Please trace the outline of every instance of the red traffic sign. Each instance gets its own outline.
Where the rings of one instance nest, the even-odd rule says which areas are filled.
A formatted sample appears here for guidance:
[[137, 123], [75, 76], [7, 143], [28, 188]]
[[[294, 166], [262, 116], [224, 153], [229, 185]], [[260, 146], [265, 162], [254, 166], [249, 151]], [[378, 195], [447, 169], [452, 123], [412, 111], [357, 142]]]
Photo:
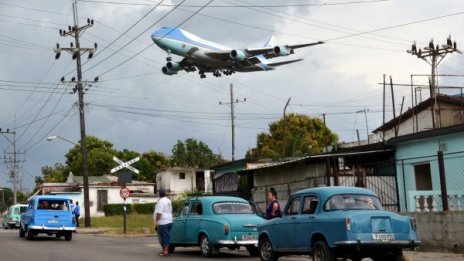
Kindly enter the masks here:
[[120, 192], [120, 196], [125, 200], [130, 196], [130, 190], [126, 187], [122, 187], [124, 188], [121, 188]]

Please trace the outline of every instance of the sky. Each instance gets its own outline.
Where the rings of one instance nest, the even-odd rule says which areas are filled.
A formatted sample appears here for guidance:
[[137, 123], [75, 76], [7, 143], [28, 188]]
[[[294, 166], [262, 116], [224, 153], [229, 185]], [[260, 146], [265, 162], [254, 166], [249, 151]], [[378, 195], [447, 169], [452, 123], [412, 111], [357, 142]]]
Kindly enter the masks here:
[[[430, 64], [406, 52], [415, 40], [418, 47], [426, 47], [432, 38], [435, 43], [444, 44], [450, 35], [459, 47], [464, 41], [464, 6], [461, 0], [322, 0], [318, 1], [288, 0], [175, 0], [169, 1], [149, 0], [88, 0], [77, 2], [79, 26], [85, 26], [87, 18], [94, 19], [94, 25], [81, 34], [81, 47], [99, 46], [92, 60], [83, 55], [83, 79], [88, 81], [85, 97], [86, 133], [113, 142], [115, 148], [134, 150], [141, 153], [153, 150], [170, 155], [172, 146], [178, 141], [193, 138], [204, 142], [215, 152], [231, 160], [231, 131], [230, 106], [218, 104], [230, 101], [230, 85], [233, 85], [235, 99], [246, 100], [235, 105], [236, 121], [236, 159], [243, 158], [247, 150], [255, 146], [257, 134], [268, 130], [269, 123], [282, 117], [285, 104], [291, 98], [287, 113], [298, 113], [321, 118], [324, 113], [327, 126], [340, 136], [340, 142], [355, 141], [357, 128], [362, 140], [383, 122], [383, 76], [397, 84], [411, 84], [411, 74], [430, 74]], [[34, 188], [34, 178], [41, 175], [41, 167], [65, 162], [64, 154], [74, 145], [62, 140], [47, 141], [47, 137], [57, 135], [74, 142], [80, 141], [79, 114], [76, 106], [77, 94], [72, 94], [73, 85], [59, 82], [62, 76], [68, 81], [76, 75], [76, 63], [65, 51], [57, 61], [53, 50], [58, 42], [61, 47], [69, 47], [72, 38], [59, 36], [59, 31], [73, 24], [72, 0], [1, 0], [0, 8], [0, 128], [14, 130], [16, 134], [19, 168], [20, 187], [26, 190]], [[161, 68], [166, 64], [166, 52], [154, 45], [150, 37], [151, 33], [162, 26], [176, 26], [205, 39], [238, 49], [261, 47], [270, 36], [275, 36], [277, 44], [297, 44], [325, 40], [325, 44], [296, 50], [294, 55], [275, 59], [281, 61], [300, 58], [305, 60], [265, 72], [236, 73], [231, 76], [199, 78], [198, 73], [181, 72], [173, 76], [162, 75]], [[1, 135], [0, 152], [5, 161], [0, 162], [0, 186], [13, 187], [9, 174], [13, 135]], [[440, 74], [463, 75], [464, 57], [456, 52], [446, 56], [437, 69]], [[397, 115], [404, 97], [404, 111], [412, 105], [410, 86], [395, 86], [394, 92]], [[440, 84], [463, 86], [464, 77], [440, 77]], [[391, 93], [387, 87], [386, 120], [392, 119]], [[413, 84], [427, 84], [427, 76], [413, 76]], [[99, 83], [89, 83], [98, 75]], [[182, 60], [174, 56], [173, 61]]]

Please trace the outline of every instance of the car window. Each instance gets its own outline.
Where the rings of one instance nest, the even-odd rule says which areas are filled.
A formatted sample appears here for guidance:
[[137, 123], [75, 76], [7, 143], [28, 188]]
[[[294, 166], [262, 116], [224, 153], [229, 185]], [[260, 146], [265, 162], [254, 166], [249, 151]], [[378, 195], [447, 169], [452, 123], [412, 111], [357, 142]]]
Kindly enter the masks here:
[[362, 194], [342, 194], [338, 195], [335, 195], [329, 198], [329, 199], [324, 206], [324, 210], [330, 210], [328, 211], [335, 210], [381, 210], [383, 209], [379, 199], [375, 196]]
[[203, 214], [203, 210], [202, 203], [198, 201], [194, 202], [192, 202], [192, 205], [190, 214], [193, 215], [201, 215]]
[[224, 214], [252, 214], [254, 213], [252, 208], [250, 204], [249, 203], [239, 202], [220, 202], [213, 204], [213, 211], [214, 213], [219, 215]]
[[315, 196], [306, 196], [304, 197], [303, 214], [314, 214], [317, 206], [319, 202], [319, 199]]
[[300, 197], [296, 197], [298, 198], [293, 198], [289, 204], [286, 210], [286, 215], [295, 215], [299, 214], [300, 206], [300, 201], [301, 201]]
[[21, 206], [20, 209], [20, 213], [24, 213], [27, 209], [27, 206]]
[[14, 208], [14, 214], [20, 214], [20, 208], [18, 207], [16, 208]]
[[39, 199], [38, 209], [49, 210], [67, 210], [69, 209], [68, 200], [64, 199], [41, 199], [40, 201]]
[[179, 214], [180, 217], [184, 217], [188, 215], [190, 209], [190, 205], [189, 202], [185, 202], [187, 203], [184, 203], [183, 207], [180, 209]]

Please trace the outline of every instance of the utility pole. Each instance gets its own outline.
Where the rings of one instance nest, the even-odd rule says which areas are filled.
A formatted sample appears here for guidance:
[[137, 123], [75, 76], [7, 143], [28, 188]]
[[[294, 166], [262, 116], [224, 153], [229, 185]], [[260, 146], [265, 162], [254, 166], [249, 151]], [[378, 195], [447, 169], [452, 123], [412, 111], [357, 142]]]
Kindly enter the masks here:
[[242, 100], [234, 99], [233, 90], [233, 85], [231, 82], [230, 87], [230, 102], [224, 103], [226, 102], [219, 102], [219, 105], [230, 105], [231, 111], [231, 115], [232, 135], [232, 161], [236, 160], [235, 159], [235, 119], [234, 108], [235, 104], [239, 103], [240, 102], [246, 102], [246, 98], [245, 98]]
[[[77, 72], [77, 81], [72, 93], [78, 93], [78, 101], [80, 121], [80, 129], [81, 141], [80, 141], [82, 156], [82, 171], [83, 179], [84, 201], [85, 227], [91, 227], [90, 214], [89, 189], [88, 174], [87, 149], [86, 148], [86, 137], [84, 107], [84, 85], [98, 81], [98, 77], [92, 82], [85, 81], [83, 84], [82, 78], [81, 59], [81, 55], [87, 52], [88, 54], [88, 58], [91, 59], [97, 47], [96, 42], [94, 48], [81, 48], [80, 45], [79, 39], [84, 30], [94, 25], [94, 20], [87, 19], [87, 24], [81, 27], [78, 26], [77, 0], [73, 2], [73, 8], [74, 26], [68, 26], [68, 31], [59, 29], [60, 36], [69, 36], [74, 37], [75, 48], [71, 42], [71, 48], [61, 48], [57, 43], [57, 47], [55, 50], [56, 56], [54, 57], [58, 60], [62, 51], [66, 51], [72, 54], [72, 58], [76, 60]], [[74, 83], [76, 79], [73, 77], [70, 83]], [[60, 80], [65, 83], [64, 77]]]
[[283, 113], [283, 121], [284, 119], [283, 126], [283, 146], [282, 144], [283, 150], [282, 157], [286, 157], [286, 110], [290, 102], [291, 98], [290, 96], [284, 108]]
[[4, 160], [6, 164], [11, 163], [12, 165], [11, 175], [13, 180], [13, 184], [14, 204], [17, 204], [17, 191], [18, 191], [17, 187], [18, 179], [17, 175], [18, 163], [17, 154], [20, 154], [17, 152], [16, 145], [16, 132], [14, 131], [11, 132], [8, 128], [6, 131], [2, 131], [1, 127], [0, 130], [0, 134], [9, 134], [13, 135], [13, 139], [11, 141], [6, 135], [5, 138], [12, 144], [13, 148], [13, 152], [7, 154], [12, 154], [14, 158], [4, 156]]
[[438, 44], [434, 46], [433, 40], [430, 41], [428, 47], [424, 47], [423, 50], [420, 48], [418, 49], [415, 41], [412, 45], [411, 50], [407, 50], [407, 53], [414, 55], [423, 60], [427, 62], [431, 67], [431, 81], [430, 86], [431, 98], [433, 102], [435, 118], [434, 125], [440, 127], [441, 120], [439, 119], [440, 115], [437, 104], [437, 87], [438, 83], [437, 78], [437, 67], [439, 63], [443, 60], [448, 53], [456, 52], [461, 53], [461, 51], [457, 49], [457, 44], [451, 40], [451, 36], [449, 36], [445, 45], [439, 46]]

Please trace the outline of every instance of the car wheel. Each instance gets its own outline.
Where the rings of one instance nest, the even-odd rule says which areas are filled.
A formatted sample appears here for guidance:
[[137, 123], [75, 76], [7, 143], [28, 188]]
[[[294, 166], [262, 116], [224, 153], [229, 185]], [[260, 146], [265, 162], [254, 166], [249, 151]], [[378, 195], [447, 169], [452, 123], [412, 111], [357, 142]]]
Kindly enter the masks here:
[[255, 257], [259, 256], [259, 252], [257, 247], [253, 246], [247, 246], [246, 248], [248, 252], [251, 255], [249, 256]]
[[200, 249], [202, 256], [209, 257], [212, 255], [213, 246], [212, 245], [209, 240], [207, 236], [203, 234], [203, 235], [200, 236]]
[[26, 236], [27, 240], [33, 240], [34, 238], [34, 231], [31, 229], [27, 228], [26, 231]]
[[274, 251], [272, 247], [272, 245], [269, 239], [270, 238], [265, 237], [259, 240], [258, 248], [258, 252], [259, 256], [262, 261], [277, 261], [278, 259], [278, 257]]
[[19, 237], [25, 237], [25, 232], [22, 228], [22, 225], [20, 223], [19, 230]]
[[333, 261], [335, 260], [334, 255], [327, 244], [324, 240], [319, 240], [321, 241], [316, 241], [313, 247], [312, 257], [313, 261]]
[[171, 255], [174, 251], [176, 246], [174, 244], [170, 244], [168, 250], [168, 251]]
[[60, 237], [61, 239], [62, 235], [61, 233], [57, 233], [56, 232], [55, 237], [59, 239]]
[[70, 232], [66, 232], [64, 235], [66, 241], [71, 241], [72, 239], [72, 231], [68, 231]]
[[13, 224], [8, 224], [8, 228], [10, 229], [14, 229], [15, 225]]
[[8, 225], [5, 226], [3, 223], [2, 225], [5, 230], [8, 229]]

